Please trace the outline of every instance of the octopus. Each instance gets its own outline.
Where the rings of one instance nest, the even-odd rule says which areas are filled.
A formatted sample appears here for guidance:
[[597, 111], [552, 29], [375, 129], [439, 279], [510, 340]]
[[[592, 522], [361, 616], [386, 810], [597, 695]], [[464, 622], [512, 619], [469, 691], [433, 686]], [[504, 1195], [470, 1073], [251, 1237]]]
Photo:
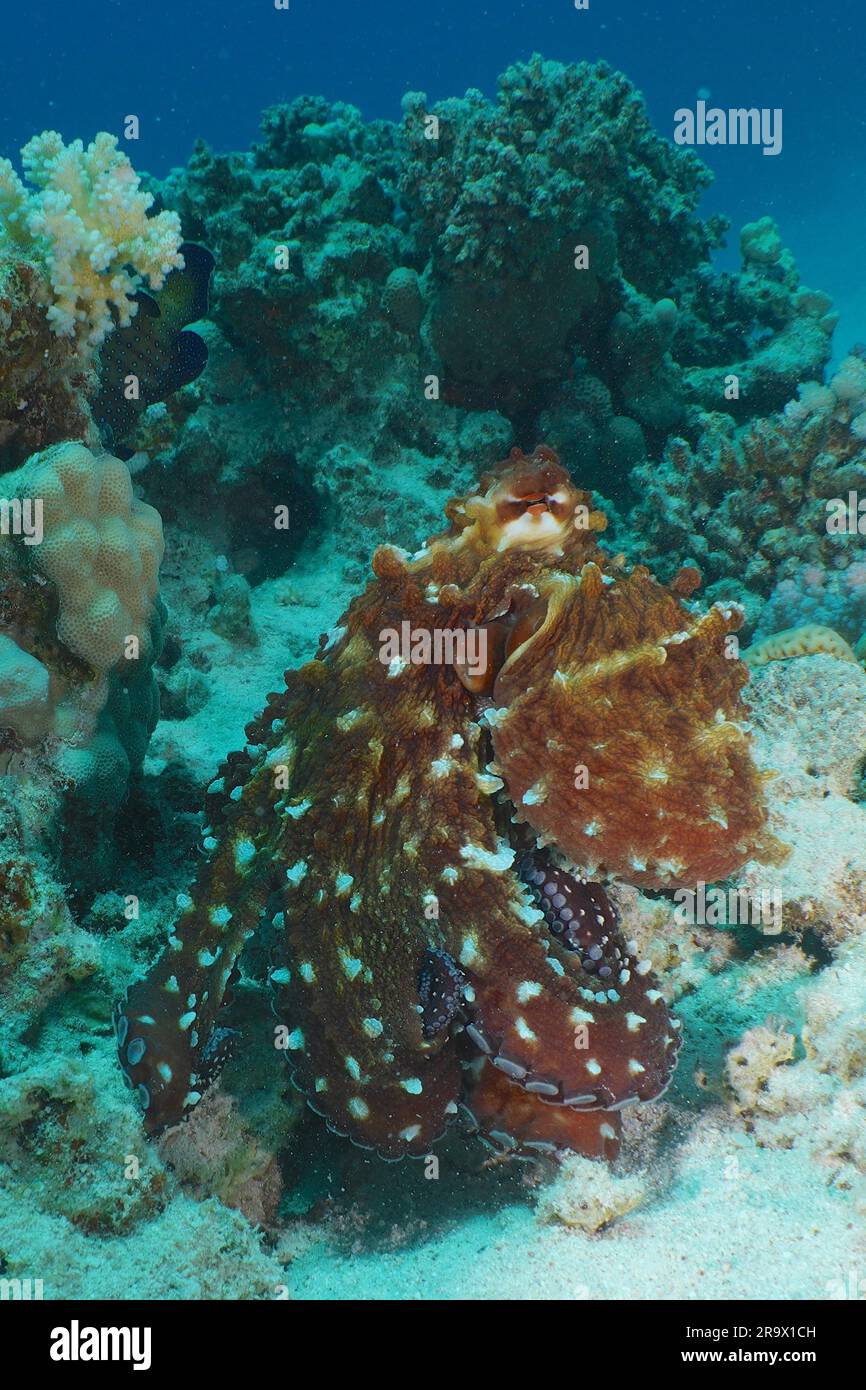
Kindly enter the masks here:
[[458, 1120], [499, 1154], [577, 1152], [602, 1159], [616, 1155], [624, 1107], [662, 1096], [674, 1072], [681, 1034], [647, 961], [623, 934], [607, 887], [619, 880], [663, 893], [681, 883], [724, 878], [749, 858], [779, 860], [784, 849], [768, 834], [762, 780], [752, 761], [741, 691], [749, 675], [730, 640], [743, 618], [736, 605], [697, 606], [698, 572], [685, 568], [666, 586], [598, 546], [607, 520], [545, 446], [527, 456], [516, 450], [470, 494], [446, 505], [447, 527], [414, 555], [383, 545], [372, 558], [373, 578], [307, 664], [290, 672], [207, 790], [200, 870], [154, 966], [115, 1009], [120, 1061], [152, 1135], [188, 1116], [217, 1072], [229, 1038], [222, 1015], [244, 945], [267, 915], [281, 944], [270, 973], [276, 1019], [274, 1045], [285, 1054], [293, 1083], [331, 1130], [389, 1160], [425, 1153]]

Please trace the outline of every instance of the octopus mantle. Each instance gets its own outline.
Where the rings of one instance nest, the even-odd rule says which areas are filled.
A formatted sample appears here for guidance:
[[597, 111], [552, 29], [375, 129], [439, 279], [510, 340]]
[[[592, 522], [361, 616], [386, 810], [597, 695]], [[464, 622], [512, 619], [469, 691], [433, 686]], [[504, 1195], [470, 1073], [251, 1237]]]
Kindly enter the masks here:
[[[685, 570], [665, 589], [641, 566], [629, 571], [595, 544], [606, 522], [546, 448], [527, 458], [516, 452], [472, 494], [447, 505], [449, 528], [413, 557], [384, 546], [373, 557], [374, 578], [308, 664], [291, 673], [208, 790], [203, 867], [162, 954], [147, 978], [133, 986], [116, 1016], [121, 1062], [153, 1133], [176, 1121], [197, 1102], [220, 1057], [220, 1009], [240, 951], [267, 908], [283, 928], [284, 958], [272, 971], [283, 1046], [296, 1084], [332, 1129], [389, 1158], [424, 1153], [458, 1113], [501, 1148], [570, 1149], [611, 1156], [618, 1142], [620, 1108], [661, 1095], [675, 1069], [678, 1031], [647, 965], [623, 937], [601, 880], [619, 878], [656, 889], [723, 878], [750, 857], [779, 858], [780, 848], [767, 833], [760, 778], [750, 757], [740, 692], [748, 674], [728, 641], [742, 619], [735, 606], [700, 611], [688, 602], [700, 576]], [[472, 662], [448, 641], [455, 633], [484, 658]], [[413, 646], [394, 652], [394, 636], [408, 631]]]

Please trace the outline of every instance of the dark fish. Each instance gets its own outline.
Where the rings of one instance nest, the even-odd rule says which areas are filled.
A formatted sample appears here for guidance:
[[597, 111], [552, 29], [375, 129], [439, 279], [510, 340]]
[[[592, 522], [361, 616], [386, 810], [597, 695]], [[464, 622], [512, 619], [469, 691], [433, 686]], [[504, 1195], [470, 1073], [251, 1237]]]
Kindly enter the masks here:
[[[212, 253], [196, 243], [183, 243], [184, 269], [171, 271], [159, 293], [140, 291], [134, 296], [139, 309], [131, 324], [110, 334], [100, 350], [99, 369], [100, 388], [93, 404], [93, 414], [106, 442], [116, 451], [142, 411], [150, 405], [167, 399], [172, 393], [199, 377], [208, 359], [207, 346], [201, 337], [185, 327], [207, 316], [209, 280], [215, 263]], [[138, 379], [138, 399], [128, 399], [127, 379], [132, 375]]]

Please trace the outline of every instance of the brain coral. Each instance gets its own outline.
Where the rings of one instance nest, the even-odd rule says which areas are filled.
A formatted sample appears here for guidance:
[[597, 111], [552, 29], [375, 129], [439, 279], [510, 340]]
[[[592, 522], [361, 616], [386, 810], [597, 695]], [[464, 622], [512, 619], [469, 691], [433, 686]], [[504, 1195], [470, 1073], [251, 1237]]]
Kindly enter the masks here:
[[32, 456], [20, 469], [3, 479], [8, 496], [42, 501], [44, 534], [41, 543], [27, 547], [12, 538], [5, 543], [17, 546], [33, 568], [55, 585], [59, 604], [57, 636], [68, 649], [99, 672], [108, 672], [123, 658], [126, 638], [137, 636], [140, 656], [149, 657], [151, 620], [158, 587], [158, 572], [164, 549], [161, 520], [156, 510], [135, 498], [127, 465], [110, 455], [96, 456], [82, 444], [64, 443]]
[[44, 267], [52, 289], [46, 315], [56, 335], [76, 336], [89, 345], [99, 344], [116, 323], [127, 326], [138, 308], [133, 298], [141, 275], [157, 290], [171, 269], [182, 266], [180, 223], [176, 212], [165, 212], [148, 218], [153, 198], [139, 190], [139, 179], [126, 156], [117, 151], [117, 137], [101, 131], [86, 149], [79, 139], [66, 146], [58, 132], [48, 131], [34, 137], [21, 152], [26, 175], [36, 191], [27, 190], [8, 159], [0, 159], [0, 231], [10, 245], [31, 255]]

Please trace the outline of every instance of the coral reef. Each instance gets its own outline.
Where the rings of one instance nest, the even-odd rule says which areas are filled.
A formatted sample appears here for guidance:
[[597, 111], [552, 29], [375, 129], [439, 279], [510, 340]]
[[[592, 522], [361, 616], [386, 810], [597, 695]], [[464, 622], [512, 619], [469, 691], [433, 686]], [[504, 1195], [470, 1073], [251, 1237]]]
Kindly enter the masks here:
[[830, 629], [838, 633], [840, 638], [855, 647], [866, 632], [866, 550], [862, 557], [832, 568], [817, 564], [799, 565], [776, 584], [761, 612], [755, 635], [756, 643], [786, 630], [815, 626]]
[[95, 386], [92, 364], [81, 357], [77, 341], [55, 336], [47, 320], [44, 306], [45, 292], [40, 269], [32, 262], [10, 252], [0, 238], [0, 448], [0, 469], [18, 466], [29, 454], [63, 439], [79, 439], [92, 445], [99, 441], [85, 396]]
[[[0, 1261], [14, 1275], [37, 1257], [53, 1293], [93, 1295], [92, 1271], [118, 1250], [143, 1296], [274, 1297], [287, 1261], [323, 1235], [327, 1208], [354, 1255], [370, 1239], [368, 1197], [408, 1186], [418, 1248], [439, 1231], [434, 1184], [355, 1158], [317, 1123], [387, 1157], [426, 1153], [448, 1124], [461, 1122], [436, 1151], [445, 1181], [472, 1171], [472, 1203], [494, 1193], [488, 1170], [521, 1193], [557, 1172], [527, 1215], [529, 1248], [622, 1260], [695, 1207], [736, 1210], [716, 1173], [730, 1152], [841, 1231], [798, 1164], [821, 1162], [835, 1187], [853, 1189], [866, 1170], [863, 1150], [862, 943], [866, 938], [866, 556], [856, 497], [866, 494], [866, 359], [859, 348], [824, 380], [835, 320], [828, 297], [803, 287], [779, 228], [766, 216], [742, 228], [738, 272], [713, 268], [725, 225], [697, 214], [709, 171], [652, 131], [640, 94], [602, 63], [565, 66], [534, 58], [505, 72], [494, 101], [474, 92], [433, 105], [410, 93], [401, 123], [365, 122], [354, 107], [309, 97], [266, 111], [258, 146], [228, 155], [198, 144], [187, 167], [142, 185], [111, 136], [68, 146], [48, 133], [24, 151], [29, 186], [0, 162], [0, 472], [4, 522], [41, 497], [43, 538], [0, 533]], [[704, 882], [729, 895], [715, 921], [683, 921], [672, 895]], [[115, 1020], [123, 1070], [146, 1110], [147, 1143], [116, 1066], [110, 1008], [133, 980]], [[578, 491], [547, 448], [476, 480], [514, 447], [555, 446], [587, 492]], [[777, 903], [772, 921], [737, 918], [738, 896]], [[264, 690], [277, 690], [235, 754], [248, 713]], [[141, 377], [138, 401], [120, 392], [129, 371]]]
[[[474, 90], [429, 109], [422, 93], [406, 97], [401, 196], [420, 231], [428, 309], [422, 333], [450, 380], [468, 397], [498, 405], [521, 396], [521, 407], [546, 382], [558, 384], [573, 374], [579, 392], [590, 383], [611, 393], [615, 415], [631, 422], [630, 430], [668, 431], [683, 422], [689, 403], [722, 410], [726, 375], [740, 373], [749, 411], [780, 408], [802, 379], [818, 374], [829, 356], [830, 301], [800, 288], [792, 258], [762, 225], [743, 229], [743, 272], [714, 279], [706, 274], [710, 254], [725, 229], [720, 219], [702, 223], [694, 212], [711, 176], [694, 154], [676, 149], [652, 130], [642, 98], [625, 78], [602, 63], [567, 66], [535, 57], [502, 74], [496, 103]], [[762, 335], [768, 340], [756, 354], [751, 342]]]
[[[646, 494], [641, 466], [658, 482], [658, 458], [672, 428], [696, 445], [706, 409], [743, 421], [786, 405], [801, 380], [818, 378], [829, 355], [832, 321], [825, 299], [800, 287], [790, 255], [764, 225], [744, 232], [742, 272], [718, 275], [710, 263], [724, 225], [698, 218], [695, 207], [711, 176], [694, 155], [675, 149], [652, 130], [638, 92], [604, 64], [565, 66], [535, 58], [504, 73], [495, 103], [474, 92], [428, 109], [421, 94], [407, 96], [403, 123], [365, 122], [352, 106], [306, 97], [265, 112], [261, 142], [248, 153], [216, 154], [200, 143], [186, 168], [151, 186], [161, 206], [178, 212], [186, 235], [210, 247], [216, 258], [205, 373], [164, 407], [151, 407], [113, 447], [123, 444], [139, 458], [148, 497], [164, 516], [177, 513], [254, 583], [285, 570], [306, 545], [322, 543], [321, 564], [330, 562], [329, 536], [339, 535], [344, 578], [361, 582], [374, 536], [411, 549], [432, 531], [446, 496], [464, 490], [513, 445], [545, 439], [606, 502], [618, 544], [632, 539], [618, 512]], [[643, 527], [631, 553], [651, 542], [653, 568], [664, 550]], [[691, 524], [673, 536], [684, 560], [691, 552]], [[738, 371], [743, 390], [731, 397], [725, 382]], [[288, 507], [288, 524], [276, 530], [273, 510]], [[586, 244], [590, 263], [578, 269], [575, 249]]]
[[809, 382], [782, 412], [738, 428], [730, 415], [707, 415], [696, 447], [677, 437], [667, 444], [660, 468], [654, 461], [637, 465], [631, 479], [641, 498], [630, 516], [642, 557], [663, 575], [685, 560], [697, 564], [708, 582], [708, 593], [741, 600], [753, 624], [775, 583], [820, 568], [849, 567], [854, 586], [858, 583], [858, 566], [866, 556], [861, 531], [831, 526], [832, 508], [866, 486], [866, 451], [857, 424], [866, 403], [866, 363], [853, 356], [843, 362], [827, 388]]

